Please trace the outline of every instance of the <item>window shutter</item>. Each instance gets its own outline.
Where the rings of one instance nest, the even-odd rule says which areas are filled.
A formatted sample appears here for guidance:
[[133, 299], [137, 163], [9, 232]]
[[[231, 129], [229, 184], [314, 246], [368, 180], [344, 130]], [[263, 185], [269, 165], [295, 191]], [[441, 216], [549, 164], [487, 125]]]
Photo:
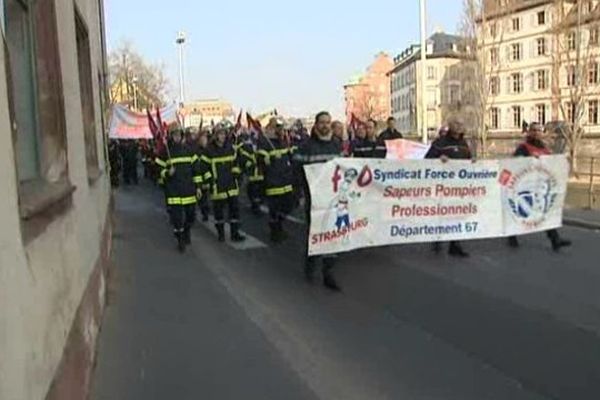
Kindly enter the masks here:
[[512, 61], [511, 46], [512, 45], [507, 45], [505, 48], [505, 60], [508, 61]]
[[506, 79], [506, 92], [507, 94], [511, 94], [512, 93], [512, 89], [511, 84], [512, 84], [512, 80], [510, 75], [508, 75]]
[[530, 42], [529, 57], [532, 58], [536, 57], [537, 53], [537, 41], [538, 40], [534, 39], [531, 41]]
[[536, 14], [535, 12], [531, 14], [530, 23], [531, 23], [531, 27], [536, 27], [538, 25], [537, 22], [537, 12]]
[[530, 72], [527, 76], [529, 81], [529, 85], [530, 91], [534, 91], [536, 90], [536, 86], [535, 81], [536, 81], [534, 72]]

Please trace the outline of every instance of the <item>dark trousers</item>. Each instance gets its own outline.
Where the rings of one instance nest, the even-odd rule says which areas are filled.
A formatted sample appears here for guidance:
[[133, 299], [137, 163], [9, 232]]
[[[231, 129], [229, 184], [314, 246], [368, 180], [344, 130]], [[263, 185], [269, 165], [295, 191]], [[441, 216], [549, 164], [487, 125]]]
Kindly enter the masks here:
[[224, 213], [226, 205], [228, 208], [228, 222], [232, 225], [237, 224], [239, 225], [240, 214], [239, 207], [238, 197], [236, 196], [234, 197], [230, 197], [226, 199], [220, 200], [213, 200], [213, 209], [215, 221], [215, 225], [219, 226], [223, 226], [226, 222]]
[[208, 217], [210, 210], [208, 198], [206, 195], [203, 195], [201, 199], [199, 200], [198, 205], [199, 208], [203, 217]]
[[305, 237], [305, 261], [307, 265], [314, 265], [318, 259], [322, 259], [323, 265], [323, 273], [329, 273], [333, 269], [337, 255], [333, 254], [324, 256], [309, 256], [309, 249], [311, 217], [311, 202], [310, 193], [307, 191], [305, 194], [305, 218], [306, 222], [305, 229], [306, 234]]
[[276, 196], [267, 196], [267, 201], [269, 212], [270, 222], [275, 223], [282, 222], [285, 218], [291, 211], [293, 207], [294, 198], [293, 197], [293, 193], [285, 193], [287, 194]]
[[175, 234], [183, 232], [190, 229], [195, 221], [195, 211], [196, 205], [192, 204], [190, 205], [171, 205], [168, 207], [170, 219]]
[[247, 195], [250, 202], [253, 207], [256, 207], [262, 203], [263, 199], [264, 185], [262, 181], [257, 181], [255, 182], [249, 181], [247, 185]]
[[123, 176], [124, 181], [125, 185], [132, 184], [138, 185], [137, 161], [138, 160], [131, 160], [127, 159], [129, 160], [124, 161]]

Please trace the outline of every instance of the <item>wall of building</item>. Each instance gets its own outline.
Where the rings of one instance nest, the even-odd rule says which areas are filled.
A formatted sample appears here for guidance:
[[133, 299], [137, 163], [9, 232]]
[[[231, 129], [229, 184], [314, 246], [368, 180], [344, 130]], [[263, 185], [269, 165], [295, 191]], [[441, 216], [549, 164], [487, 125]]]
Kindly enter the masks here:
[[[99, 82], [95, 72], [104, 70], [102, 53], [99, 2], [95, 0], [55, 0], [64, 102], [67, 144], [68, 178], [75, 189], [73, 193], [34, 218], [39, 230], [32, 238], [25, 230], [25, 224], [19, 213], [20, 194], [8, 107], [7, 86], [4, 51], [0, 51], [0, 184], [4, 191], [0, 205], [0, 306], [0, 400], [33, 400], [46, 398], [53, 381], [60, 380], [61, 369], [70, 367], [64, 364], [67, 339], [72, 332], [79, 333], [88, 354], [92, 354], [99, 322], [97, 315], [94, 319], [81, 301], [90, 285], [95, 288], [89, 304], [103, 305], [105, 276], [98, 273], [102, 257], [102, 239], [107, 245], [111, 227], [107, 224], [110, 192], [102, 131]], [[74, 5], [77, 7], [89, 30], [97, 140], [100, 177], [91, 181], [87, 171], [78, 69]], [[72, 398], [56, 392], [54, 398]], [[71, 386], [85, 383], [71, 381]], [[92, 356], [87, 365], [80, 368], [89, 368]], [[77, 314], [79, 323], [74, 326]]]

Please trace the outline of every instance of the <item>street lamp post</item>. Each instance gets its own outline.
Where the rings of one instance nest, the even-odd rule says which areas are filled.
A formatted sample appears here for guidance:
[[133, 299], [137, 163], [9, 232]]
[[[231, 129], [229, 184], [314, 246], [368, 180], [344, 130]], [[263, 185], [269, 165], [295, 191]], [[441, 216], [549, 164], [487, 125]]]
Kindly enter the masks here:
[[426, 66], [427, 40], [426, 33], [427, 29], [426, 22], [426, 0], [420, 0], [420, 32], [421, 52], [420, 56], [421, 64], [421, 68], [420, 73], [421, 77], [420, 86], [421, 96], [419, 105], [421, 109], [421, 135], [423, 143], [428, 143], [428, 126], [427, 121], [426, 98]]
[[180, 97], [180, 106], [184, 106], [183, 105], [185, 101], [184, 77], [184, 46], [186, 39], [185, 32], [179, 32], [176, 41], [177, 46], [178, 44], [179, 60], [179, 75]]

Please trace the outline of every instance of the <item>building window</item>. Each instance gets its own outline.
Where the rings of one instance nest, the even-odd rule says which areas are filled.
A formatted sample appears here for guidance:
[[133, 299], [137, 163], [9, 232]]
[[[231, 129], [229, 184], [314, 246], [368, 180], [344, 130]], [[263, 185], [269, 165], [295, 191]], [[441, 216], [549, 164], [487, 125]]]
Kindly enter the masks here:
[[40, 180], [54, 183], [67, 179], [66, 135], [61, 71], [56, 24], [56, 15], [53, 1], [4, 0], [5, 31], [8, 53], [7, 74], [11, 83], [9, 100], [14, 133], [17, 168], [19, 182], [23, 184], [29, 183], [21, 194], [27, 198], [30, 185], [36, 185], [39, 189]]
[[546, 23], [546, 13], [545, 11], [541, 11], [537, 13], [537, 24], [540, 25], [545, 25]]
[[548, 72], [547, 70], [539, 70], [537, 71], [536, 72], [536, 90], [547, 90], [549, 85]]
[[512, 21], [512, 30], [513, 32], [517, 32], [520, 31], [520, 18], [513, 18]]
[[490, 119], [491, 129], [499, 129], [500, 127], [500, 109], [496, 107], [492, 107], [490, 111]]
[[513, 128], [521, 128], [522, 122], [522, 108], [519, 106], [513, 106], [512, 109], [512, 116]]
[[594, 62], [590, 64], [588, 72], [588, 83], [593, 85], [598, 83], [599, 71], [599, 64], [596, 62]]
[[499, 77], [492, 77], [490, 80], [490, 93], [492, 96], [496, 96], [499, 95], [500, 89], [500, 81]]
[[566, 120], [569, 122], [573, 124], [575, 123], [576, 115], [576, 104], [572, 102], [567, 102], [566, 104], [565, 102]]
[[547, 48], [546, 47], [546, 39], [544, 38], [538, 38], [536, 41], [537, 47], [536, 45], [537, 51], [537, 56], [542, 56], [546, 55]]
[[490, 34], [492, 38], [495, 38], [497, 35], [497, 25], [496, 23], [492, 23], [490, 26]]
[[522, 50], [522, 45], [518, 43], [511, 45], [511, 60], [514, 61], [520, 61], [521, 59], [522, 54], [521, 48]]
[[536, 107], [536, 112], [537, 122], [543, 125], [547, 124], [546, 123], [546, 105], [544, 104], [537, 104]]
[[588, 120], [589, 124], [597, 125], [599, 121], [598, 104], [598, 100], [590, 100], [588, 103]]
[[575, 50], [576, 48], [576, 36], [575, 32], [569, 32], [567, 38], [567, 46], [568, 50]]
[[492, 65], [498, 65], [499, 58], [498, 57], [498, 48], [491, 48], [490, 51], [490, 60]]
[[568, 86], [572, 87], [576, 85], [576, 70], [575, 66], [572, 65], [567, 67], [567, 72], [566, 70], [567, 76], [567, 86]]
[[432, 66], [429, 66], [427, 69], [427, 77], [429, 80], [433, 80], [436, 79], [436, 68]]
[[450, 104], [455, 105], [459, 104], [461, 100], [460, 85], [457, 84], [453, 84], [449, 86], [449, 98]]
[[96, 133], [96, 123], [94, 107], [94, 99], [90, 50], [89, 34], [86, 26], [76, 10], [75, 13], [75, 20], [77, 51], [82, 115], [84, 131], [84, 138], [88, 178], [93, 179], [98, 177], [99, 170], [98, 163]]
[[599, 31], [598, 27], [593, 27], [595, 28], [590, 28], [589, 35], [589, 41], [590, 45], [595, 46], [597, 46], [599, 43]]
[[523, 88], [523, 77], [521, 73], [515, 73], [511, 74], [511, 81], [512, 85], [511, 89], [511, 93], [515, 94], [519, 94], [522, 92]]
[[11, 93], [13, 98], [14, 120], [14, 127], [17, 131], [16, 142], [16, 152], [19, 180], [25, 181], [37, 178], [40, 172], [38, 145], [39, 147], [35, 89], [36, 79], [34, 72], [34, 56], [33, 39], [31, 34], [32, 26], [31, 10], [27, 5], [15, 0], [7, 0], [5, 4], [6, 34], [10, 63], [11, 80], [13, 85]]

